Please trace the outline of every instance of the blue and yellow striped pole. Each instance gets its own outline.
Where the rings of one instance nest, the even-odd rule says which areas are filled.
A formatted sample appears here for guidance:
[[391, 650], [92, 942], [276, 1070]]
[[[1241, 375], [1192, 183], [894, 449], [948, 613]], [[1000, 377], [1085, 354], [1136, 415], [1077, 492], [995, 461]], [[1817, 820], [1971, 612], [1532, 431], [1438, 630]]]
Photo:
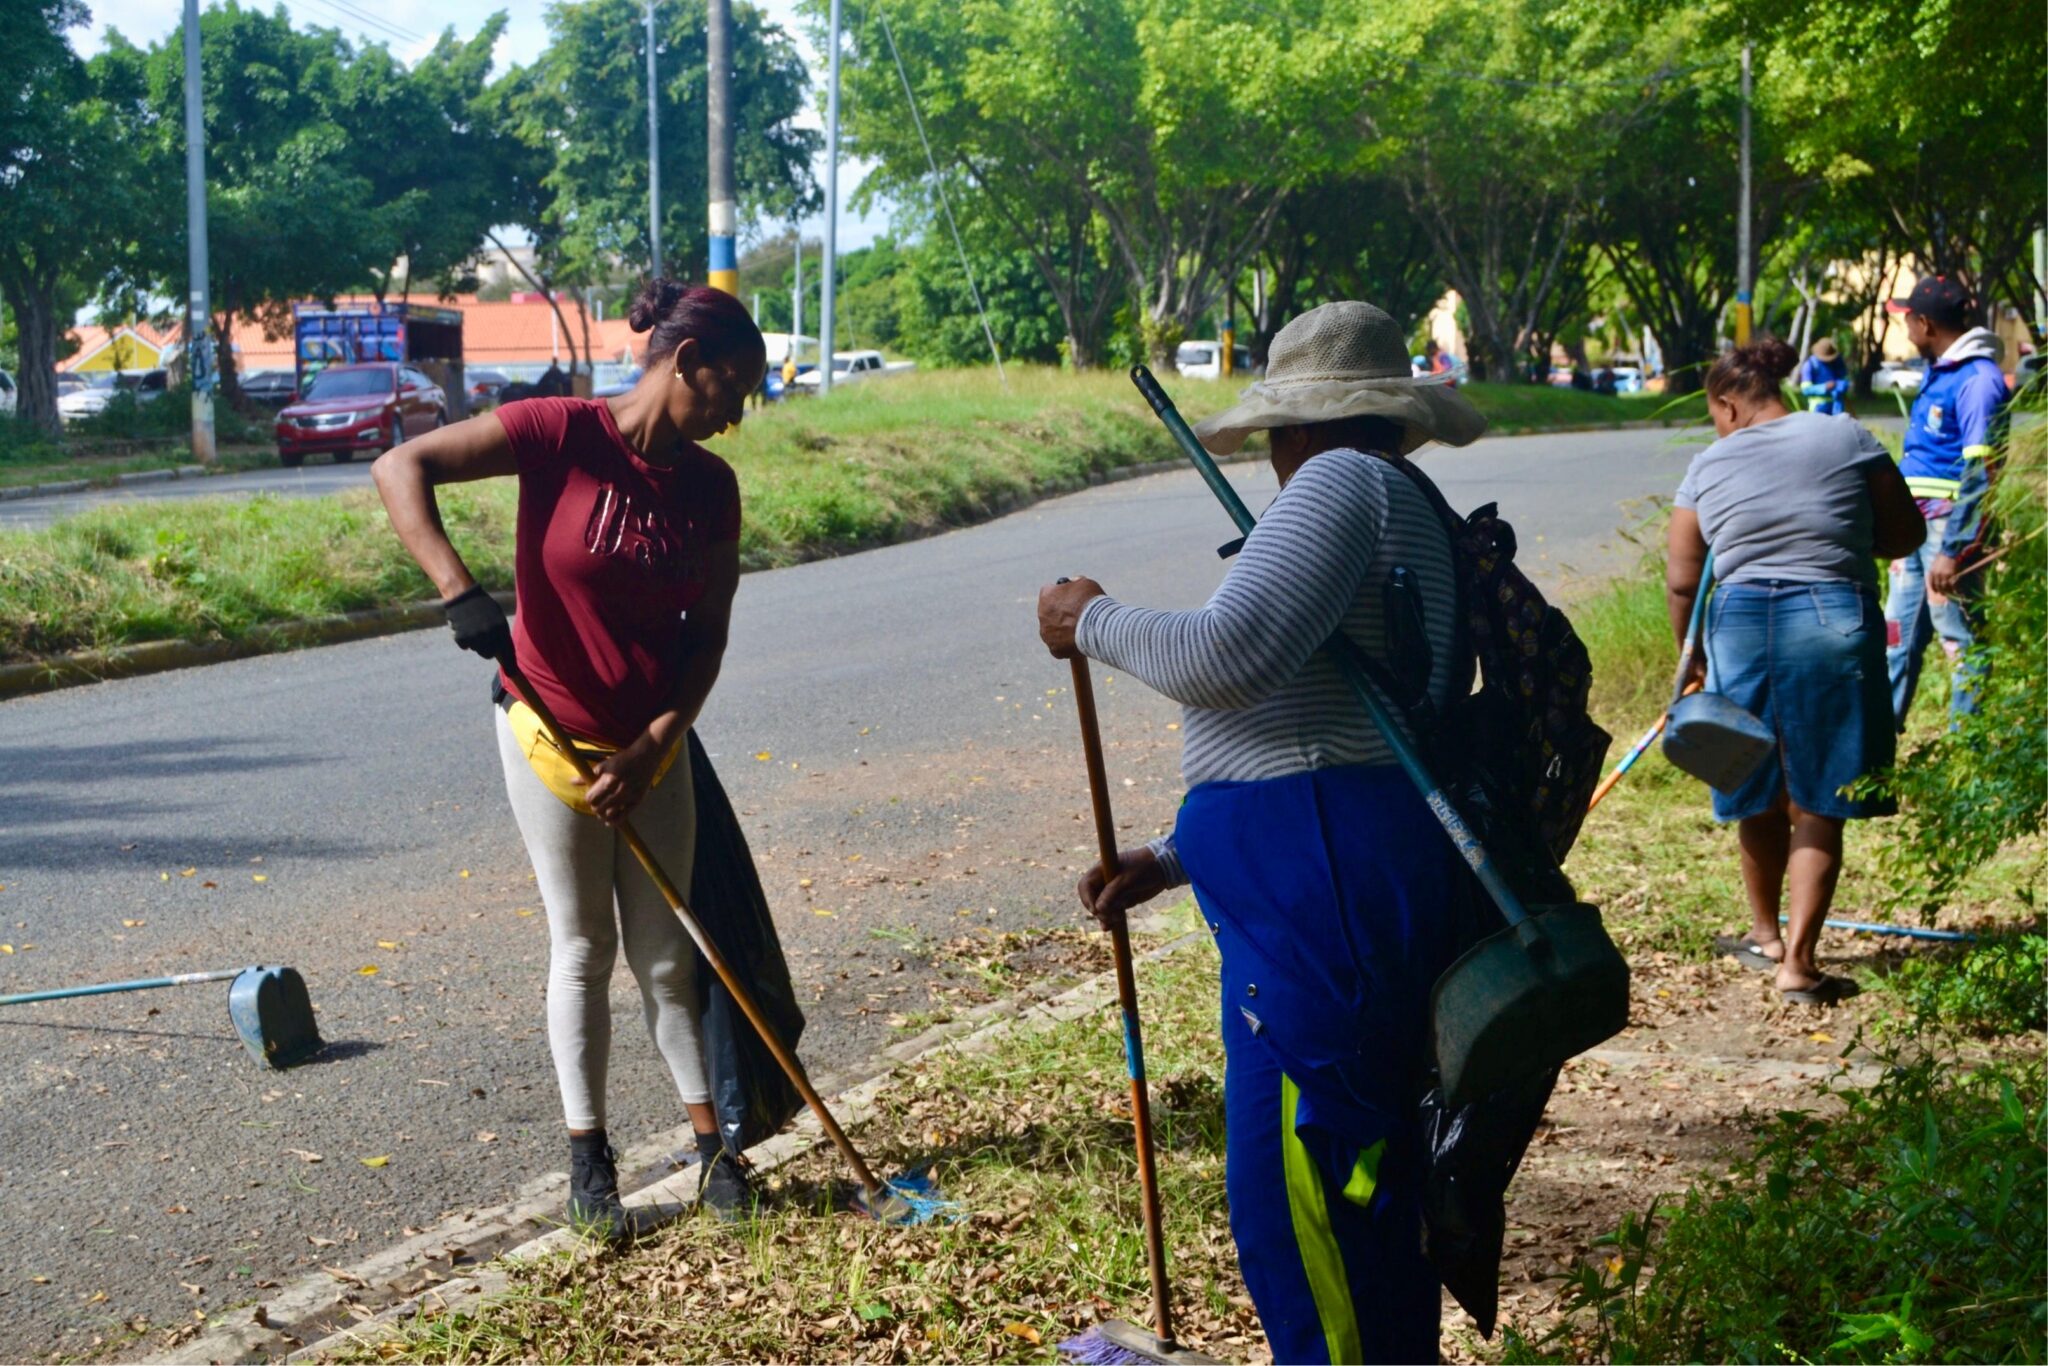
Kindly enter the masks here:
[[736, 250], [736, 209], [733, 182], [733, 160], [730, 131], [730, 87], [732, 66], [730, 0], [707, 0], [707, 28], [708, 94], [707, 105], [708, 153], [708, 284], [738, 297], [739, 291]]

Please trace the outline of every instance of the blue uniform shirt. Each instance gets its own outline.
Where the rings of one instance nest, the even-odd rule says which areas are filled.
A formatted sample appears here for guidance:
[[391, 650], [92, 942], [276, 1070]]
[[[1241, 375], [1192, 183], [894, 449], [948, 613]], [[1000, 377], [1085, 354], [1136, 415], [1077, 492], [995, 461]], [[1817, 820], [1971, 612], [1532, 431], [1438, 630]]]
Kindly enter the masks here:
[[1989, 486], [1988, 461], [1994, 451], [1997, 425], [2009, 393], [1993, 353], [1993, 337], [1981, 327], [1966, 334], [1932, 365], [1912, 407], [1905, 436], [1901, 469], [1909, 488], [1930, 516], [1948, 516], [1941, 553], [1953, 556], [1977, 538], [1982, 499]]

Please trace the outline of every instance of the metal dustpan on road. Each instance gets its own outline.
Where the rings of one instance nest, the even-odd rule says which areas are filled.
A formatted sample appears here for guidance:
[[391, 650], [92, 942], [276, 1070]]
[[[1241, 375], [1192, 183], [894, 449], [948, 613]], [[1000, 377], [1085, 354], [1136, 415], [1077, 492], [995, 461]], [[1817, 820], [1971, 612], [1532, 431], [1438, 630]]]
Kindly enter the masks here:
[[1, 996], [0, 1006], [226, 981], [230, 981], [229, 1018], [245, 1047], [258, 1062], [280, 1070], [309, 1059], [323, 1047], [307, 989], [300, 974], [289, 966], [251, 966], [243, 968], [180, 974], [170, 976]]
[[1539, 1074], [1615, 1035], [1627, 1025], [1629, 972], [1625, 961], [1606, 933], [1597, 908], [1581, 903], [1534, 908], [1526, 918], [1485, 938], [1461, 955], [1439, 978], [1432, 992], [1432, 1025], [1440, 1082], [1447, 1105], [1454, 1109]]

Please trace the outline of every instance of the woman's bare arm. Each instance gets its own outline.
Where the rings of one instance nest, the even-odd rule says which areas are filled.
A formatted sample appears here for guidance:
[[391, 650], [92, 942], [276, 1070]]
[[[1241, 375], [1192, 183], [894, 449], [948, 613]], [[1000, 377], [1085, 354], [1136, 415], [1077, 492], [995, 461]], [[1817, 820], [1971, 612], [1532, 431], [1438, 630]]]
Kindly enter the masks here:
[[1883, 559], [1900, 559], [1912, 553], [1926, 544], [1927, 534], [1925, 521], [1898, 467], [1888, 460], [1867, 465], [1866, 476], [1873, 507], [1874, 552]]
[[1695, 510], [1688, 508], [1674, 508], [1667, 533], [1666, 595], [1669, 618], [1675, 639], [1682, 643], [1689, 626], [1694, 604], [1699, 592], [1708, 549]]
[[371, 472], [396, 534], [446, 600], [452, 600], [476, 584], [445, 532], [434, 493], [435, 486], [516, 474], [517, 463], [506, 433], [495, 413], [487, 413], [426, 434], [387, 451], [372, 464]]

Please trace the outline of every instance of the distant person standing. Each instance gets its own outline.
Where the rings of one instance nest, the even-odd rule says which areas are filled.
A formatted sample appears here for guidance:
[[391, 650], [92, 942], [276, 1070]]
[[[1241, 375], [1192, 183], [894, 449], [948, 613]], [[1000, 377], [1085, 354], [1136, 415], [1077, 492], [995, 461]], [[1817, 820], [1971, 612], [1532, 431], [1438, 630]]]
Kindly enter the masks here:
[[[1781, 387], [1799, 361], [1789, 344], [1764, 336], [1721, 356], [1705, 377], [1708, 406], [1718, 439], [1693, 459], [1674, 500], [1667, 545], [1667, 599], [1675, 638], [1686, 636], [1711, 546], [1717, 582], [1702, 627], [1707, 687], [1760, 718], [1776, 735], [1775, 755], [1738, 788], [1712, 794], [1715, 820], [1738, 823], [1741, 874], [1753, 920], [1747, 934], [1717, 937], [1717, 951], [1755, 970], [1770, 972], [1786, 1001], [1827, 1006], [1857, 992], [1854, 980], [1822, 972], [1815, 954], [1841, 871], [1845, 822], [1893, 813], [1890, 800], [1854, 795], [1853, 783], [1893, 764], [1896, 742], [1888, 706], [1874, 558], [1911, 554], [1926, 539], [1921, 519], [1895, 465], [1870, 432], [1851, 418], [1789, 411]], [[1780, 908], [1788, 912], [1787, 930], [1779, 933]]]
[[1828, 337], [1822, 337], [1813, 343], [1808, 357], [1803, 361], [1797, 377], [1802, 393], [1809, 398], [1809, 410], [1823, 415], [1840, 415], [1845, 411], [1843, 402], [1848, 388], [1847, 368], [1834, 341]]
[[1900, 469], [1927, 522], [1927, 541], [1918, 552], [1893, 562], [1886, 610], [1888, 643], [1887, 665], [1896, 724], [1903, 730], [1918, 684], [1923, 656], [1931, 637], [1938, 634], [1952, 667], [1951, 714], [1959, 718], [1976, 710], [1967, 655], [1973, 641], [1973, 581], [1965, 576], [1969, 564], [1979, 557], [1987, 530], [1983, 504], [1990, 488], [1996, 431], [2009, 391], [1997, 360], [1998, 340], [1988, 329], [1971, 324], [1972, 298], [1962, 286], [1943, 275], [1921, 278], [1909, 295], [1886, 306], [1903, 317], [1909, 342], [1931, 363], [1907, 421]]

